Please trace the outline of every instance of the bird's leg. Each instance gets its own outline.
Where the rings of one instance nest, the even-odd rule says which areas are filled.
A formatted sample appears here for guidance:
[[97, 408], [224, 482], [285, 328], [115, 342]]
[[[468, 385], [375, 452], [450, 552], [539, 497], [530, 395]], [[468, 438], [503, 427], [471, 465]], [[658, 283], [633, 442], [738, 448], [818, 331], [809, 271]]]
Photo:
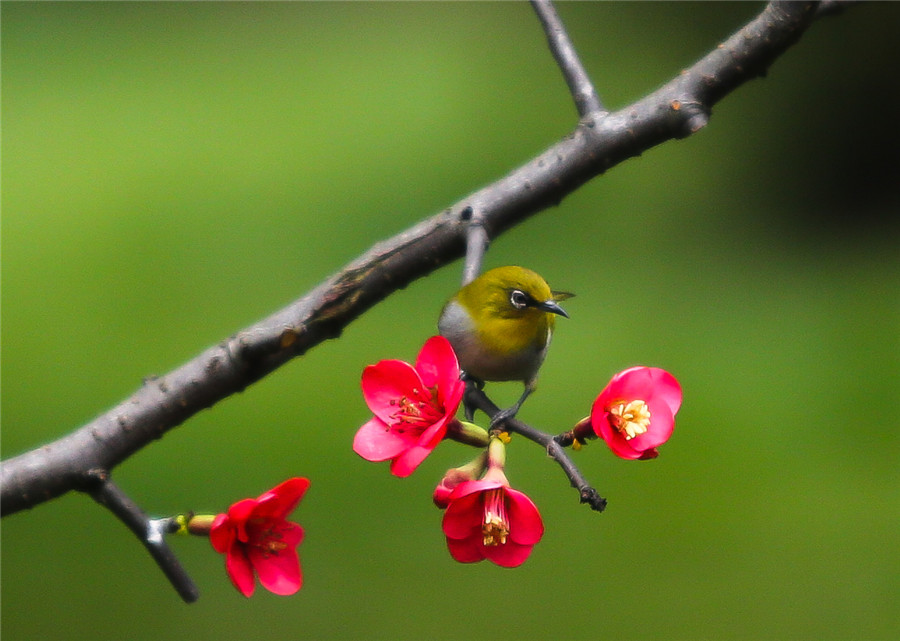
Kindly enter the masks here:
[[[463, 371], [461, 374], [461, 378], [465, 381], [467, 386], [472, 385], [479, 390], [483, 389], [485, 382], [472, 376]], [[467, 400], [465, 396], [463, 403], [466, 421], [471, 422], [474, 420], [474, 414], [476, 407]]]
[[491, 428], [497, 427], [504, 422], [515, 417], [525, 400], [535, 390], [535, 381], [533, 380], [526, 383], [525, 388], [522, 394], [513, 406], [500, 411], [491, 418]]

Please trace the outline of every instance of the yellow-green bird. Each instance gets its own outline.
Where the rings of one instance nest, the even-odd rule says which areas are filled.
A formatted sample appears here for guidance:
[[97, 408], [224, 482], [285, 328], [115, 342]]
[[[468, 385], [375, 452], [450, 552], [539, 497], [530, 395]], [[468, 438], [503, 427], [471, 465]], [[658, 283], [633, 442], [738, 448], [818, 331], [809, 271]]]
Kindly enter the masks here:
[[569, 316], [557, 302], [572, 297], [572, 293], [552, 291], [544, 279], [532, 270], [517, 266], [505, 266], [489, 270], [463, 287], [445, 304], [438, 322], [439, 333], [449, 340], [467, 377], [479, 381], [522, 381], [526, 387], [516, 404], [493, 417], [492, 425], [514, 416], [530, 393], [534, 390], [539, 369], [545, 358], [551, 339], [557, 315]]

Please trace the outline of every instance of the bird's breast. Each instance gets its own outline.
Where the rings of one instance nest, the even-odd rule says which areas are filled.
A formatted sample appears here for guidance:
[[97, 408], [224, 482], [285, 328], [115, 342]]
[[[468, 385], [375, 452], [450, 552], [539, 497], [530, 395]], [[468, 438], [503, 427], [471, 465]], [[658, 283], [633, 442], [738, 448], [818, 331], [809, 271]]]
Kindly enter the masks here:
[[534, 378], [545, 357], [552, 333], [547, 323], [526, 323], [520, 318], [504, 318], [494, 319], [477, 329], [471, 315], [454, 299], [445, 306], [438, 324], [440, 333], [449, 340], [454, 349], [462, 369], [474, 377], [489, 381], [528, 381]]

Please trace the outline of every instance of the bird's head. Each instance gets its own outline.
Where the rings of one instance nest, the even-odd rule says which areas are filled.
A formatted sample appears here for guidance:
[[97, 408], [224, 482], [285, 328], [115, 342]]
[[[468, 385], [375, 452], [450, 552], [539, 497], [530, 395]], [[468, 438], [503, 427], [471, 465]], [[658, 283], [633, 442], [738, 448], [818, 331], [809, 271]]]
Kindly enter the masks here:
[[546, 281], [534, 271], [518, 266], [504, 266], [487, 271], [460, 290], [457, 296], [460, 303], [469, 311], [476, 323], [491, 323], [504, 320], [516, 319], [525, 327], [541, 325], [552, 328], [556, 315], [569, 316], [558, 302], [574, 296], [570, 293], [552, 291]]

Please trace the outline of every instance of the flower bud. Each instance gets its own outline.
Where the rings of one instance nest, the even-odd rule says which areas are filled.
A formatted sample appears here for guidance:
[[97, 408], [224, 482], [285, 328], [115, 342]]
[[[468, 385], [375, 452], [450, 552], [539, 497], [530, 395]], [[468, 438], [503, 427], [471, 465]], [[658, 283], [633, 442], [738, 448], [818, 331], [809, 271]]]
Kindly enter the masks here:
[[433, 495], [433, 500], [436, 506], [441, 509], [445, 509], [449, 504], [449, 498], [453, 490], [461, 483], [468, 481], [472, 481], [478, 478], [484, 470], [486, 463], [486, 452], [481, 455], [469, 463], [459, 467], [449, 469], [435, 489]]

